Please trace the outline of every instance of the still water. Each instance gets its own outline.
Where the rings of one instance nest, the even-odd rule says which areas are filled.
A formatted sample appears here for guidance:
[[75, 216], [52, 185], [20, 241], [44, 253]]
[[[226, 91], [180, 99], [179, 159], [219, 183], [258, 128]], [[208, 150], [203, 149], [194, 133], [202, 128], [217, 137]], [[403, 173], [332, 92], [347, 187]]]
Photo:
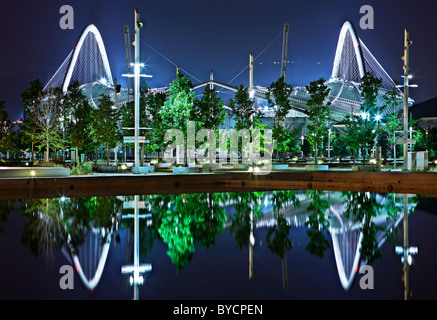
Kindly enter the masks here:
[[[0, 299], [139, 299], [143, 300], [216, 299], [264, 299], [268, 300], [299, 299], [404, 299], [405, 282], [402, 256], [395, 251], [403, 248], [405, 236], [403, 227], [406, 223], [408, 245], [411, 249], [408, 277], [411, 299], [437, 299], [437, 293], [437, 211], [434, 197], [426, 196], [353, 192], [303, 191], [274, 191], [270, 192], [189, 194], [175, 195], [140, 195], [134, 196], [13, 200], [0, 202]], [[135, 265], [140, 272], [134, 274]], [[371, 269], [362, 269], [366, 265]]]

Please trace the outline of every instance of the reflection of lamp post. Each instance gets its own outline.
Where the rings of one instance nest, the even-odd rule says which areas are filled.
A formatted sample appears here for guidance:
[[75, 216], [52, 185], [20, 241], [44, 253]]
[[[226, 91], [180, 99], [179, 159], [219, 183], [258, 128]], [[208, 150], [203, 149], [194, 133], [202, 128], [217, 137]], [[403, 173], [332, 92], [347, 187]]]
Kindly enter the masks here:
[[404, 233], [403, 246], [396, 246], [395, 251], [397, 254], [402, 255], [401, 260], [403, 264], [403, 271], [404, 293], [404, 299], [408, 300], [411, 294], [409, 287], [409, 267], [412, 262], [412, 255], [418, 254], [418, 247], [409, 247], [408, 232], [408, 195], [404, 193], [403, 201], [404, 199], [403, 208], [403, 215], [404, 213], [403, 223]]
[[133, 276], [130, 277], [130, 284], [134, 286], [134, 300], [138, 300], [139, 297], [138, 286], [143, 284], [144, 280], [143, 276], [141, 274], [148, 272], [152, 270], [151, 264], [139, 264], [139, 219], [148, 217], [151, 215], [139, 215], [139, 196], [135, 194], [134, 209], [134, 215], [126, 215], [122, 218], [134, 218], [134, 264], [130, 265], [122, 266], [121, 270], [122, 274], [128, 274], [133, 273]]

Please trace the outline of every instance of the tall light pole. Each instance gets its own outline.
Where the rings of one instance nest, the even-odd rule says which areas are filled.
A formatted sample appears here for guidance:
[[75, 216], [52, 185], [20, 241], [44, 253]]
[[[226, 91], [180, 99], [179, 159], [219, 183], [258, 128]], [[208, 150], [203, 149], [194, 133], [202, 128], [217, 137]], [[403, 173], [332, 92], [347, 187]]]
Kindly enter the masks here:
[[409, 32], [405, 27], [404, 34], [404, 55], [403, 60], [404, 58], [404, 76], [403, 74], [404, 82], [404, 102], [403, 111], [404, 133], [403, 137], [404, 139], [404, 148], [403, 152], [404, 160], [404, 171], [408, 171], [408, 90], [409, 84], [408, 86], [408, 81], [411, 77], [409, 73], [409, 47], [413, 44], [409, 39]]
[[[134, 77], [134, 118], [135, 116], [134, 128], [123, 128], [126, 129], [134, 129], [134, 137], [125, 137], [124, 140], [125, 143], [134, 143], [134, 166], [132, 169], [132, 173], [139, 173], [140, 171], [139, 165], [140, 157], [140, 152], [139, 143], [146, 143], [145, 137], [139, 137], [140, 123], [140, 77], [152, 77], [148, 75], [144, 75], [140, 74], [140, 68], [144, 66], [144, 64], [140, 63], [140, 30], [143, 25], [141, 21], [138, 9], [135, 9], [135, 38], [134, 42], [135, 50], [135, 61], [132, 65], [134, 70], [134, 74], [122, 75], [129, 77]], [[146, 127], [141, 129], [147, 129]]]
[[134, 130], [135, 142], [135, 146], [134, 163], [135, 169], [134, 173], [138, 173], [139, 171], [140, 150], [139, 149], [139, 128], [140, 120], [139, 116], [140, 114], [139, 109], [140, 77], [140, 30], [143, 25], [141, 21], [140, 23], [140, 18], [138, 9], [135, 9], [135, 59], [134, 72], [135, 76], [134, 79], [134, 94], [135, 116], [135, 126]]

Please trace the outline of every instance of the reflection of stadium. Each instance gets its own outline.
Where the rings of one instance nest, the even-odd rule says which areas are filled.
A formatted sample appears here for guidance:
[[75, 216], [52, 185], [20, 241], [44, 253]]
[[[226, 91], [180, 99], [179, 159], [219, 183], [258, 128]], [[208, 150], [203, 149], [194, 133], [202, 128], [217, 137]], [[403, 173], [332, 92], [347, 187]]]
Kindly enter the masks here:
[[[361, 266], [366, 264], [366, 261], [362, 261], [360, 253], [363, 236], [361, 230], [362, 224], [354, 222], [351, 217], [347, 218], [345, 216], [347, 204], [341, 194], [341, 192], [326, 192], [324, 198], [330, 202], [330, 206], [325, 215], [331, 217], [330, 230], [331, 238], [338, 272], [340, 281], [344, 289], [348, 290], [354, 281], [355, 277]], [[294, 227], [303, 227], [311, 213], [306, 210], [307, 205], [312, 201], [305, 196], [304, 192], [298, 193], [301, 205], [297, 206], [285, 206], [280, 210], [280, 214], [284, 214], [288, 223]], [[389, 218], [383, 205], [389, 205], [389, 201], [396, 201], [383, 194], [374, 194], [376, 202], [383, 207], [379, 215], [371, 220], [377, 225], [384, 227], [384, 230], [391, 230], [396, 227], [403, 219], [403, 206], [398, 208], [396, 219]], [[264, 214], [262, 219], [256, 222], [256, 228], [268, 227], [276, 223], [271, 206]], [[375, 237], [379, 248], [385, 243], [385, 232], [379, 231]], [[408, 203], [409, 212], [414, 211], [416, 203]]]
[[[361, 231], [362, 223], [354, 222], [351, 217], [345, 217], [347, 204], [341, 192], [325, 192], [322, 197], [329, 202], [330, 206], [325, 213], [325, 217], [330, 217], [330, 232], [336, 265], [342, 287], [346, 290], [350, 288], [361, 266], [367, 263], [361, 259], [360, 253], [363, 236]], [[79, 276], [85, 287], [91, 290], [97, 287], [103, 273], [107, 259], [113, 232], [103, 228], [92, 228], [86, 232], [84, 242], [78, 249], [78, 254], [72, 254], [72, 249], [68, 246], [64, 248], [64, 254], [74, 265]], [[134, 274], [134, 278], [141, 278], [140, 282], [130, 280], [134, 287], [134, 296], [138, 298], [138, 285], [142, 284], [141, 274], [145, 272], [151, 271], [151, 264], [140, 264], [138, 219], [145, 218], [150, 218], [151, 214], [139, 214], [140, 209], [150, 208], [145, 201], [140, 201], [137, 195], [134, 201], [124, 197], [116, 197], [123, 202], [123, 208], [134, 209], [134, 214], [117, 214], [124, 219], [133, 217], [135, 221], [134, 228], [134, 264], [130, 266], [122, 266], [122, 273]], [[377, 216], [372, 219], [375, 224], [387, 230], [397, 227], [403, 218], [403, 204], [396, 201], [396, 195], [392, 198], [385, 194], [370, 194], [365, 195], [373, 198], [382, 208]], [[310, 214], [306, 209], [312, 200], [306, 196], [305, 191], [295, 192], [300, 202], [299, 206], [285, 205], [279, 210], [279, 214], [284, 215], [288, 224], [293, 228], [304, 226]], [[256, 244], [256, 229], [265, 228], [275, 225], [276, 221], [272, 206], [272, 193], [267, 193], [259, 198], [258, 202], [263, 213], [261, 218], [251, 219], [251, 231], [249, 244], [253, 248]], [[385, 206], [395, 205], [397, 209], [397, 216], [389, 219]], [[385, 243], [385, 231], [378, 231], [376, 238], [379, 248]], [[409, 201], [408, 206], [410, 213], [414, 211], [416, 205], [413, 201]], [[228, 209], [234, 207], [232, 201], [220, 204]], [[283, 262], [284, 271], [286, 274], [286, 258]], [[286, 280], [288, 275], [284, 274], [284, 288]], [[224, 227], [230, 227], [228, 222]], [[252, 259], [249, 264], [254, 264]]]

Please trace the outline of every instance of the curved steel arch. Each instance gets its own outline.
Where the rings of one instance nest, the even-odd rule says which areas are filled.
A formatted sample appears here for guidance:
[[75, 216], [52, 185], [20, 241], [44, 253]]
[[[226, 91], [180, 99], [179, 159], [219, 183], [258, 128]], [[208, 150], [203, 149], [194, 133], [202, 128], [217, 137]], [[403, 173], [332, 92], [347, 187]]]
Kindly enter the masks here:
[[343, 25], [341, 30], [339, 36], [332, 73], [331, 78], [338, 78], [339, 68], [341, 60], [342, 53], [344, 48], [344, 43], [346, 39], [347, 33], [349, 31], [353, 41], [354, 45], [354, 50], [361, 78], [364, 77], [365, 73], [364, 59], [359, 39], [353, 26], [350, 21], [346, 21]]
[[85, 28], [80, 37], [76, 45], [66, 73], [65, 78], [63, 82], [62, 91], [66, 92], [70, 83], [73, 72], [81, 49], [84, 41], [89, 33], [93, 33], [97, 42], [103, 63], [108, 79], [112, 85], [113, 84], [112, 73], [110, 67], [108, 58], [104, 44], [100, 33], [97, 28], [94, 24], [90, 24]]

